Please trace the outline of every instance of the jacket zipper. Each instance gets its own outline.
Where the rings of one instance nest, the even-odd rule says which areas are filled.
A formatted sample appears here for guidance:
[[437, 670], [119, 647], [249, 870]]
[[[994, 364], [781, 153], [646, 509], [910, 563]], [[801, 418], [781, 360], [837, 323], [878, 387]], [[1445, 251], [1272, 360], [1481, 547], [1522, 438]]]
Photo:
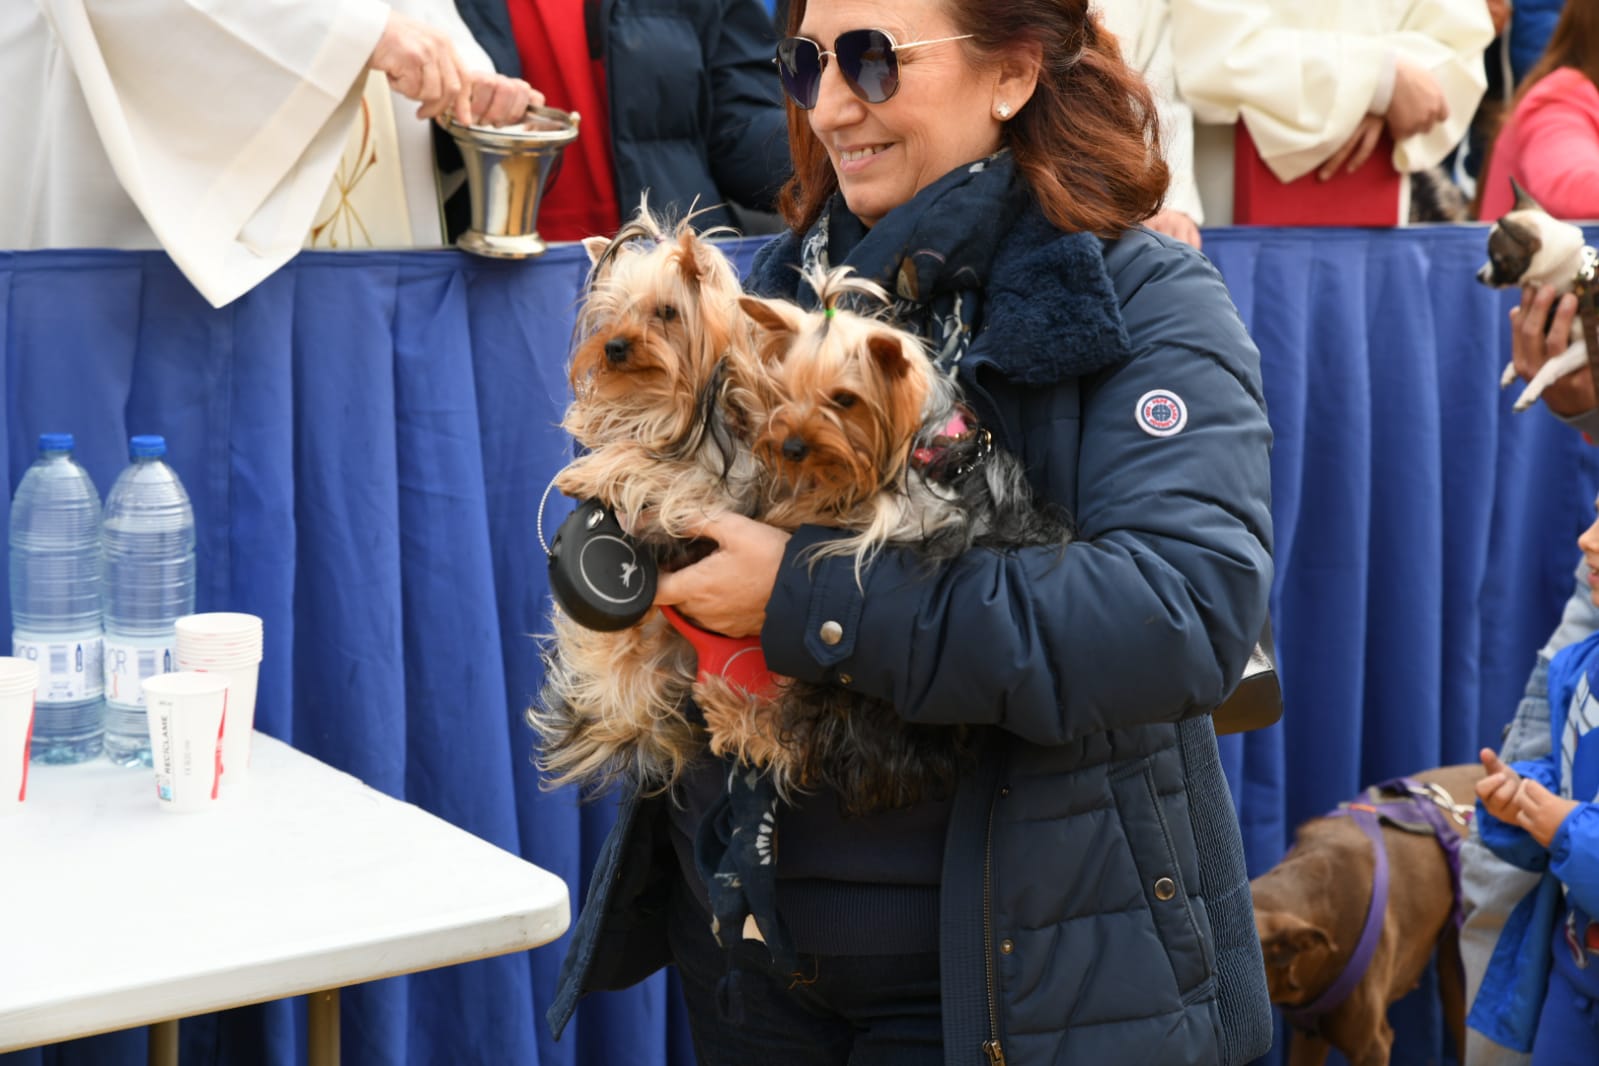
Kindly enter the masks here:
[[998, 792], [991, 801], [985, 840], [983, 886], [983, 914], [987, 1003], [990, 1029], [989, 1039], [981, 1046], [988, 1066], [1006, 1066], [1006, 1059], [999, 1037], [992, 921], [992, 846], [993, 824]]

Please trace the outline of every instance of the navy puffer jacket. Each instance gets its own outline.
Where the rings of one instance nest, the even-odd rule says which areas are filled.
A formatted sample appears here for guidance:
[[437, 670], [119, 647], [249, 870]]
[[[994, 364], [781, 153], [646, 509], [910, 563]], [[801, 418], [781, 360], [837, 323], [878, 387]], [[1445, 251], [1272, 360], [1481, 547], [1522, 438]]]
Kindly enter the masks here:
[[735, 215], [722, 206], [730, 202], [758, 211], [771, 211], [779, 189], [790, 173], [786, 118], [774, 65], [775, 29], [761, 0], [587, 0], [590, 53], [605, 65], [617, 196], [624, 216], [632, 212], [647, 189], [652, 207], [686, 211], [692, 203], [714, 209], [695, 221], [698, 228], [736, 224]]
[[[1215, 270], [1194, 250], [1141, 229], [1110, 243], [1054, 230], [1033, 207], [1005, 234], [984, 290], [984, 326], [960, 363], [960, 378], [981, 422], [1024, 459], [1036, 491], [1070, 509], [1079, 538], [1064, 551], [972, 552], [932, 574], [912, 558], [886, 553], [858, 589], [849, 560], [790, 565], [827, 530], [803, 528], [792, 539], [761, 638], [770, 667], [791, 677], [844, 684], [892, 701], [909, 720], [993, 726], [977, 770], [959, 784], [947, 834], [941, 886], [940, 942], [946, 1064], [1032, 1066], [1090, 1063], [1231, 1064], [1249, 1062], [1271, 1046], [1271, 1018], [1240, 840], [1208, 713], [1232, 689], [1264, 620], [1270, 582], [1269, 443], [1257, 354]], [[600, 858], [548, 1019], [558, 1033], [584, 991], [628, 985], [665, 963], [664, 887], [676, 873], [659, 801], [628, 800]], [[793, 294], [800, 241], [785, 235], [761, 251], [748, 285], [757, 292]], [[1187, 419], [1172, 433], [1172, 405], [1150, 412], [1157, 393], [1178, 401]], [[839, 622], [845, 637], [829, 645], [820, 636], [823, 622]]]

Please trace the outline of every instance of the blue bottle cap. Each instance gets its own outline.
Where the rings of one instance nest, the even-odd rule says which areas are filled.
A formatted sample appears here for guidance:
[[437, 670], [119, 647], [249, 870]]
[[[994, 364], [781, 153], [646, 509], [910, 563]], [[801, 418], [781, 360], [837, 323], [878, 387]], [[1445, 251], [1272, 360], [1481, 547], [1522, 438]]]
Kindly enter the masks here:
[[151, 457], [160, 457], [166, 453], [166, 444], [163, 436], [157, 435], [140, 435], [130, 438], [130, 452], [132, 458]]
[[71, 451], [75, 445], [74, 435], [70, 433], [41, 433], [38, 442], [39, 452], [56, 452]]

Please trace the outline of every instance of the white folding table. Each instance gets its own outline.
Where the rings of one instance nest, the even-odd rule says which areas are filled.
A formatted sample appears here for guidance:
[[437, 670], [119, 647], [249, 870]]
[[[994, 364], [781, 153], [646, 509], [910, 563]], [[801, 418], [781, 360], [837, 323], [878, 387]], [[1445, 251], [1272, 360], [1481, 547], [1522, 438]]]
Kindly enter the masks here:
[[0, 1052], [150, 1023], [151, 1066], [176, 1060], [176, 1018], [308, 993], [309, 1058], [317, 1066], [338, 1062], [338, 987], [533, 948], [561, 936], [570, 921], [568, 891], [559, 878], [414, 806], [394, 799], [278, 741], [256, 733], [247, 790], [207, 813], [178, 816], [158, 810], [152, 773], [99, 761], [67, 767], [32, 765], [24, 811], [0, 820], [0, 1041]]

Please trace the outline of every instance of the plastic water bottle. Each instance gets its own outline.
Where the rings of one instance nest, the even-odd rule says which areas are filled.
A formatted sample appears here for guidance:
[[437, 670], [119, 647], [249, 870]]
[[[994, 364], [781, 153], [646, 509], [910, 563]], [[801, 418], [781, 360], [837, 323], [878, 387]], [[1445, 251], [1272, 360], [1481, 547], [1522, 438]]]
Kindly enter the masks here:
[[38, 662], [39, 678], [30, 759], [49, 763], [73, 763], [99, 756], [102, 746], [104, 716], [100, 590], [103, 566], [100, 539], [101, 501], [89, 473], [72, 457], [73, 435], [56, 433], [39, 437], [39, 456], [26, 472], [13, 499], [10, 520], [9, 576], [13, 626], [13, 655]]
[[179, 617], [194, 613], [195, 577], [195, 525], [190, 499], [175, 471], [163, 460], [167, 448], [162, 436], [134, 436], [130, 442], [131, 464], [120, 474], [106, 498], [102, 537], [105, 558], [104, 611], [105, 648], [104, 685], [107, 700], [105, 746], [110, 761], [124, 765], [151, 764], [150, 734], [141, 688], [144, 678], [176, 670], [175, 623]]

